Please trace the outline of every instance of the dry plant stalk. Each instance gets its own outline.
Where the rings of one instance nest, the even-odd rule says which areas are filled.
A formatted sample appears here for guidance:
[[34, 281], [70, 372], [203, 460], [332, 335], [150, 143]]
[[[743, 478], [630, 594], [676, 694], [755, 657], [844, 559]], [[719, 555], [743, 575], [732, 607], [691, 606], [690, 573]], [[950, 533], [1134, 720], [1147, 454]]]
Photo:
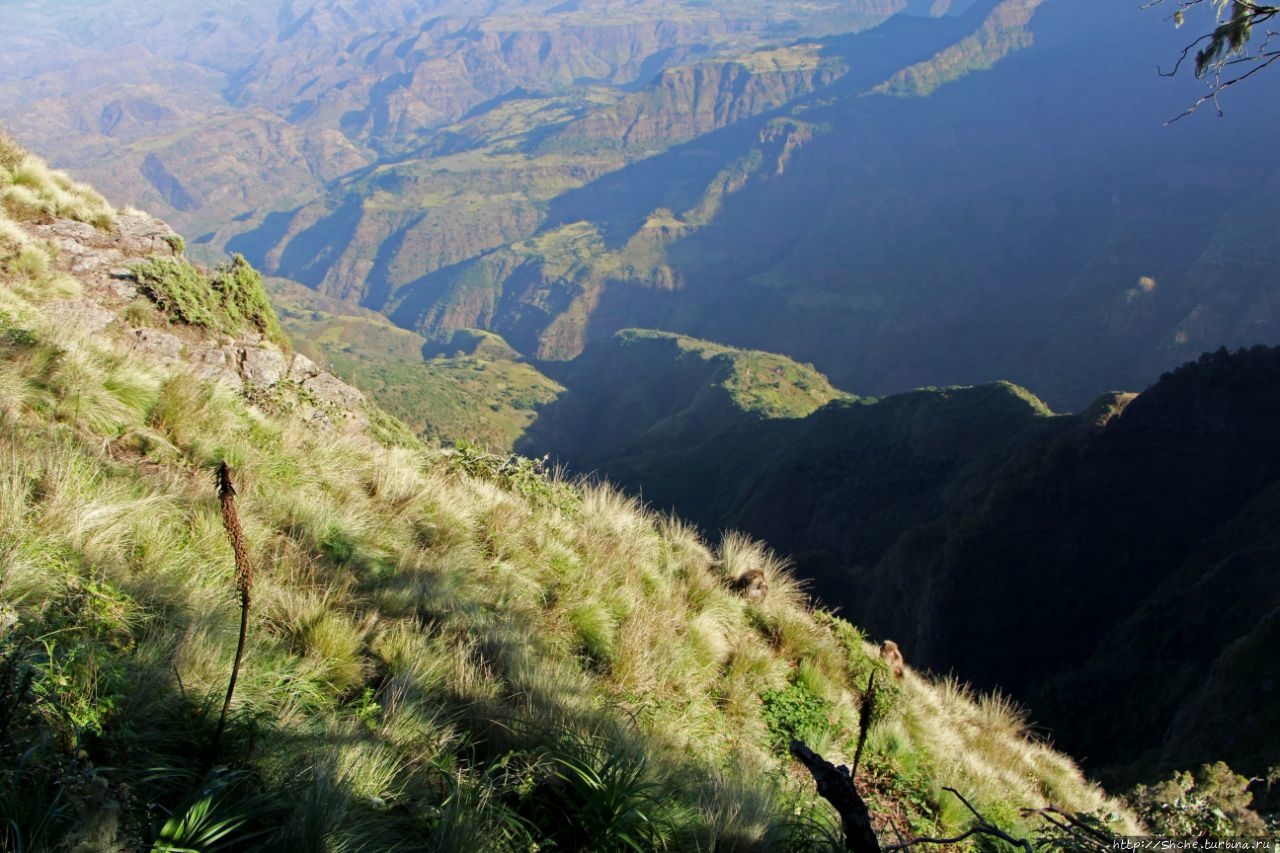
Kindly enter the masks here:
[[870, 675], [866, 690], [861, 698], [859, 721], [859, 735], [852, 767], [851, 778], [856, 779], [857, 772], [864, 747], [866, 743], [872, 721], [872, 715], [876, 696], [875, 691], [875, 683], [876, 673], [873, 669]]
[[229, 683], [210, 750], [211, 760], [216, 760], [219, 746], [237, 680], [246, 641], [253, 576], [253, 569], [243, 531], [239, 520], [235, 502], [236, 492], [233, 485], [229, 466], [224, 461], [219, 464], [217, 475], [218, 489], [224, 526], [233, 548], [236, 569], [235, 580], [241, 608], [241, 616], [238, 642]]

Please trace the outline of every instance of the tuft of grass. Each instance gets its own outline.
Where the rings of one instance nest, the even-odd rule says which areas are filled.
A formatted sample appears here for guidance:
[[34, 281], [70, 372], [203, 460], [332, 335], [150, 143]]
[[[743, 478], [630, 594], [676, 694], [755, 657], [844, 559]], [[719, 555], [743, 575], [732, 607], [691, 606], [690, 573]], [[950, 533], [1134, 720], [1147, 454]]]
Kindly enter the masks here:
[[0, 212], [17, 221], [41, 221], [63, 218], [84, 222], [103, 230], [110, 230], [116, 226], [116, 214], [103, 197], [86, 185], [75, 182], [62, 172], [50, 169], [44, 161], [21, 150], [11, 138], [4, 137], [0, 139]]
[[0, 129], [0, 174], [11, 173], [28, 154], [11, 136]]

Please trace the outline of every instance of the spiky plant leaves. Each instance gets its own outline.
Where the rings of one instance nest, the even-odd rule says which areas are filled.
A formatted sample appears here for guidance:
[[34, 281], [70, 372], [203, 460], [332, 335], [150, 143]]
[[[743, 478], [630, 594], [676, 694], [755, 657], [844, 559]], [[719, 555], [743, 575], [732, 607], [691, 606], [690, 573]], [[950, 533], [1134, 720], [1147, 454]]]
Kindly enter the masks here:
[[[247, 772], [219, 767], [209, 771], [156, 831], [150, 853], [209, 853], [236, 848], [243, 849], [246, 843], [266, 836], [274, 831], [273, 821], [283, 809], [283, 803], [277, 798], [253, 790], [253, 779]], [[155, 771], [147, 781], [158, 781], [168, 776], [172, 778], [191, 778], [189, 774], [176, 771]]]
[[73, 823], [74, 816], [49, 744], [41, 740], [25, 750], [12, 767], [0, 772], [0, 849], [14, 853], [26, 853], [53, 849]]

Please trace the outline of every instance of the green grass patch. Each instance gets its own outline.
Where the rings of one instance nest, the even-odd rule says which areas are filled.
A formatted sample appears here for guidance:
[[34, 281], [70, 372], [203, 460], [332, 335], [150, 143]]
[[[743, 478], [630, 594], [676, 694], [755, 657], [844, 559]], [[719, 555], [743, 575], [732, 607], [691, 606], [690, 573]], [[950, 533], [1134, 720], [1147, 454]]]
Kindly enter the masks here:
[[261, 275], [240, 255], [234, 255], [231, 260], [207, 272], [179, 258], [152, 257], [132, 267], [142, 291], [162, 309], [179, 322], [233, 335], [253, 330], [286, 348], [289, 344], [262, 285]]

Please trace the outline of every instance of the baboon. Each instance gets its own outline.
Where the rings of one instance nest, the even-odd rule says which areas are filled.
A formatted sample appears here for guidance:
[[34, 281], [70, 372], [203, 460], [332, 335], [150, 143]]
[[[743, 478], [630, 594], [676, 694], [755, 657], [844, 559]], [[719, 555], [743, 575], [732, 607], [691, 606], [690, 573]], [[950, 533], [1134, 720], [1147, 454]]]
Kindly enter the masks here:
[[905, 666], [903, 657], [897, 644], [893, 641], [889, 640], [885, 640], [882, 644], [880, 653], [881, 659], [885, 662], [895, 678], [900, 680], [903, 676]]
[[733, 588], [750, 601], [758, 601], [765, 598], [769, 590], [769, 586], [763, 571], [759, 568], [752, 568], [741, 575], [734, 583]]

